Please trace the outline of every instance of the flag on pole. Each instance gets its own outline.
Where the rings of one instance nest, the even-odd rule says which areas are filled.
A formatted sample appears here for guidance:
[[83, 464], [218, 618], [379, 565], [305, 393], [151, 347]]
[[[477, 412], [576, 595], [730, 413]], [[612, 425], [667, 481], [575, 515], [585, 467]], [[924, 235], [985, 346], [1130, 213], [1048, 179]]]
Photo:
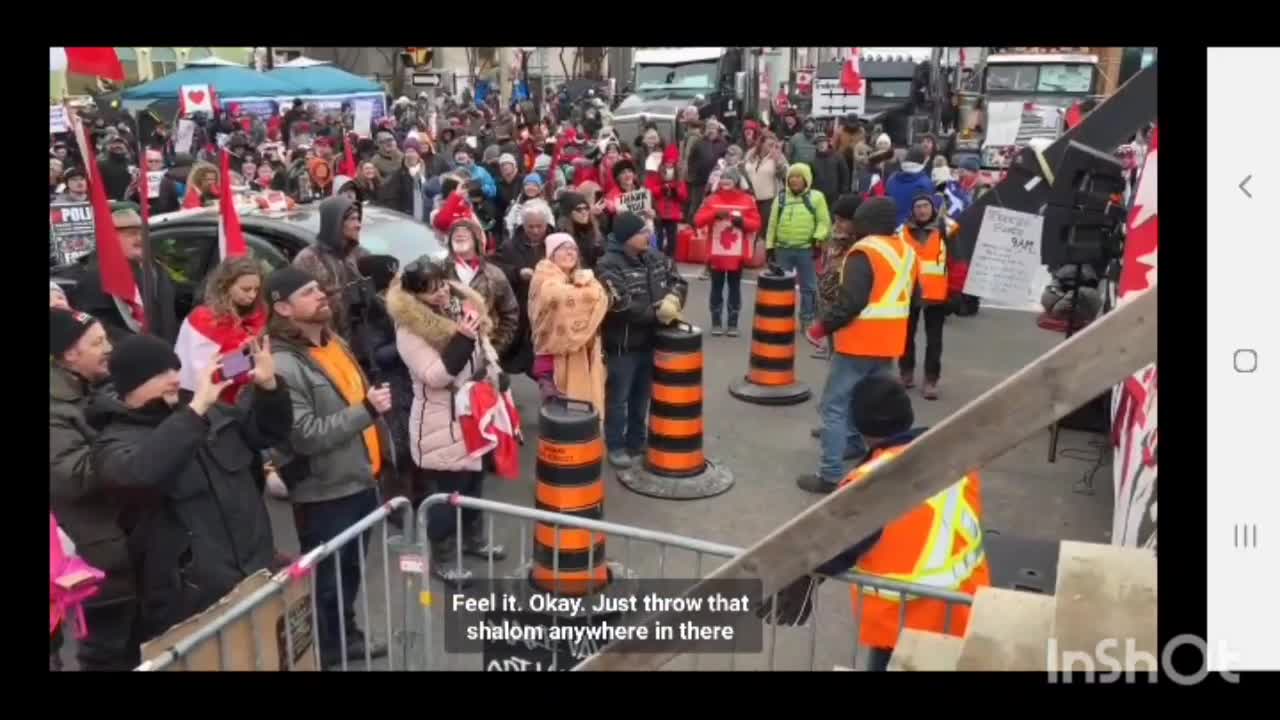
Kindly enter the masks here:
[[344, 133], [343, 142], [344, 142], [342, 167], [339, 174], [345, 175], [353, 180], [357, 179], [357, 168], [354, 151], [350, 139], [350, 133]]
[[[94, 214], [95, 240], [102, 290], [127, 305], [134, 320], [145, 330], [147, 323], [143, 302], [135, 278], [126, 258], [114, 225], [111, 209], [105, 193], [100, 167], [94, 154], [85, 157], [90, 176], [89, 181], [90, 198]], [[81, 122], [78, 128], [83, 145], [88, 145], [87, 130]]]
[[851, 49], [850, 56], [846, 59], [842, 70], [841, 81], [841, 85], [845, 92], [856, 95], [862, 94], [862, 77], [860, 74], [860, 48], [855, 47]]
[[125, 81], [125, 72], [114, 48], [108, 47], [69, 47], [65, 48], [51, 48], [50, 61], [51, 71], [62, 70], [77, 74], [97, 76], [121, 83]]
[[230, 154], [225, 148], [221, 153], [219, 204], [219, 241], [220, 259], [246, 255], [248, 251], [238, 214], [235, 208], [234, 198], [231, 187]]

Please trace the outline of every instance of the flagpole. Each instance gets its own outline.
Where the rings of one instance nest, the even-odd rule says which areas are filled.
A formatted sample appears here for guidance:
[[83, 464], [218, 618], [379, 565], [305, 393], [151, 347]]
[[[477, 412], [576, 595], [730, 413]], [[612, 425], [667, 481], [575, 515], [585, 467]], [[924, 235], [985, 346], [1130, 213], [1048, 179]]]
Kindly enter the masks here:
[[142, 256], [140, 270], [141, 281], [140, 285], [144, 314], [147, 320], [143, 331], [148, 334], [155, 334], [155, 322], [157, 318], [156, 307], [155, 287], [158, 279], [151, 274], [155, 271], [149, 233], [149, 184], [147, 180], [146, 159], [146, 148], [141, 136], [141, 112], [134, 112], [139, 168], [138, 186], [139, 200], [139, 209], [142, 220], [141, 234]]

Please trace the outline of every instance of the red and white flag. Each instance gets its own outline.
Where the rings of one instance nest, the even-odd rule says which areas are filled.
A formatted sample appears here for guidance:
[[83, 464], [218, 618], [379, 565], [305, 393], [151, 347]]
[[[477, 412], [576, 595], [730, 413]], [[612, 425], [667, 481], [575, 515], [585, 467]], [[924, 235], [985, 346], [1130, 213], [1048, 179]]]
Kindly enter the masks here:
[[246, 255], [248, 251], [231, 187], [230, 155], [224, 148], [221, 152], [219, 203], [219, 243], [220, 259]]
[[100, 77], [121, 83], [125, 82], [125, 73], [114, 48], [108, 47], [50, 47], [50, 71], [67, 71], [73, 73]]
[[[1158, 433], [1157, 366], [1152, 364], [1132, 375], [1113, 390], [1112, 440], [1115, 452], [1113, 466], [1115, 493], [1112, 544], [1156, 548], [1156, 494]], [[1129, 216], [1122, 268], [1117, 291], [1117, 302], [1121, 305], [1157, 283], [1158, 220], [1157, 202], [1158, 154], [1157, 131], [1153, 135], [1137, 185]]]
[[850, 56], [846, 59], [842, 70], [841, 83], [842, 88], [845, 92], [856, 95], [862, 94], [863, 82], [860, 73], [860, 48], [854, 47], [851, 50]]
[[[90, 173], [89, 184], [90, 198], [94, 215], [95, 240], [102, 290], [107, 294], [117, 299], [128, 309], [133, 322], [145, 331], [147, 323], [143, 301], [135, 278], [126, 258], [113, 222], [111, 209], [105, 193], [101, 171], [95, 155], [86, 155], [86, 164]], [[82, 123], [77, 123], [82, 147], [89, 145], [88, 130]]]
[[216, 107], [216, 100], [214, 89], [209, 85], [205, 84], [181, 85], [179, 96], [179, 111], [180, 117], [189, 117], [196, 113], [203, 113], [212, 116]]

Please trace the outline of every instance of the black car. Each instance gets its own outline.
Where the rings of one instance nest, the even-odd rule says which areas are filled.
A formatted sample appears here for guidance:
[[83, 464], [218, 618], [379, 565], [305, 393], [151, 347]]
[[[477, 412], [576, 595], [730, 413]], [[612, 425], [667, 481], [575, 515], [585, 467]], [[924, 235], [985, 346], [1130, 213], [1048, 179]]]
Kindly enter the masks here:
[[[216, 207], [162, 214], [152, 217], [149, 225], [152, 254], [158, 263], [168, 271], [176, 287], [176, 316], [183, 319], [201, 299], [205, 277], [219, 262], [218, 238], [219, 214]], [[288, 265], [300, 250], [315, 242], [321, 220], [317, 204], [286, 211], [270, 212], [240, 207], [240, 219], [250, 254], [262, 266], [264, 274]], [[432, 229], [407, 215], [381, 207], [365, 205], [363, 215], [360, 242], [370, 253], [391, 255], [405, 265], [424, 255], [441, 259], [446, 253]], [[78, 267], [92, 260], [94, 253], [90, 253], [73, 264], [51, 269], [51, 279], [65, 288], [74, 285]]]

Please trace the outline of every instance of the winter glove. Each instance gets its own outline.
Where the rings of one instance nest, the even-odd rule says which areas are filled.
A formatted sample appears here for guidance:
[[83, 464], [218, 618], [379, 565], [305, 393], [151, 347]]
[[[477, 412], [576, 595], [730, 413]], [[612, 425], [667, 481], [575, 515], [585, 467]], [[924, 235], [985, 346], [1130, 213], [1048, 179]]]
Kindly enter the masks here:
[[736, 215], [732, 217], [731, 223], [734, 227], [740, 230], [744, 229], [744, 218], [740, 215]]
[[821, 581], [818, 577], [805, 576], [788, 585], [771, 598], [766, 599], [757, 612], [757, 616], [769, 623], [782, 626], [804, 625], [813, 611], [812, 595]]
[[672, 293], [667, 295], [658, 304], [656, 310], [656, 315], [660, 324], [664, 326], [683, 319], [680, 313], [681, 309], [680, 302], [678, 296]]

